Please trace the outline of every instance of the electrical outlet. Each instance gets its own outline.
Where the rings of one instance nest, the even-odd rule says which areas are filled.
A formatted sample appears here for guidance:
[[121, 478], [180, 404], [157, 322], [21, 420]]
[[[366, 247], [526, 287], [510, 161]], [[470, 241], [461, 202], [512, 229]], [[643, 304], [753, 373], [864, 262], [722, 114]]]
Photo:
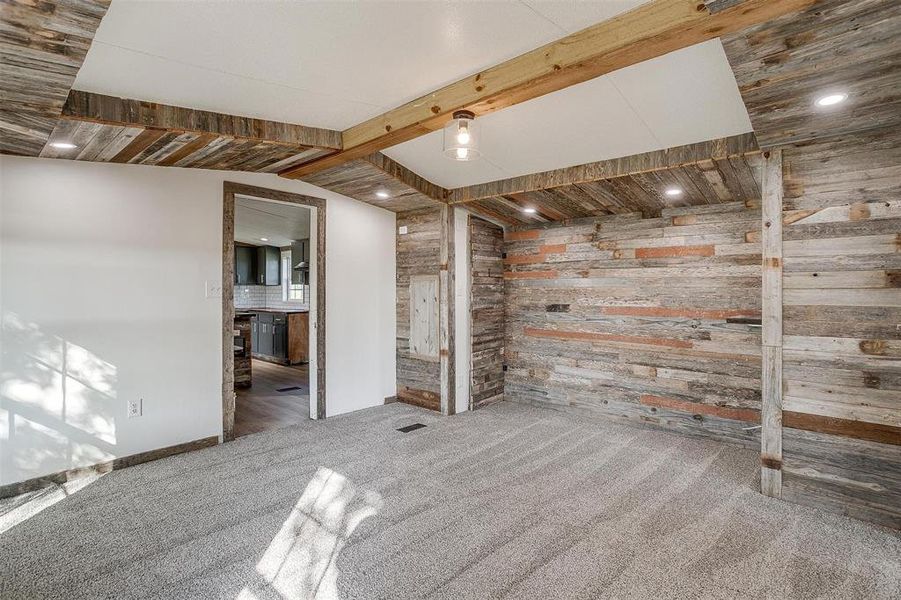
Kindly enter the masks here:
[[222, 284], [218, 282], [214, 281], [207, 280], [205, 283], [205, 296], [207, 299], [222, 298]]
[[401, 226], [398, 228], [398, 232], [400, 235], [404, 235], [408, 233], [408, 227], [406, 226]]
[[127, 414], [128, 418], [133, 418], [142, 416], [143, 410], [143, 398], [140, 398], [136, 400], [129, 400], [127, 404]]

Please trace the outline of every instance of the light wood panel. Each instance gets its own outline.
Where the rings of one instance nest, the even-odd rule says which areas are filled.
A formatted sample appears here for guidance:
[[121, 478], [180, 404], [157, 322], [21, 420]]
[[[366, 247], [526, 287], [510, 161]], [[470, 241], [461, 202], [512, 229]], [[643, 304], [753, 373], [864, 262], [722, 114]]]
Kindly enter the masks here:
[[[901, 71], [897, 67], [901, 60], [901, 2], [880, 0], [822, 0], [800, 13], [787, 15], [721, 38], [759, 141], [765, 147], [872, 129], [901, 126]], [[846, 103], [826, 109], [815, 107], [814, 102], [821, 94], [844, 91], [850, 95]]]
[[96, 31], [109, 6], [109, 0], [36, 1], [8, 0], [0, 4], [0, 153], [36, 156], [40, 153], [52, 131], [72, 85], [89, 49]]
[[503, 261], [504, 241], [502, 228], [476, 217], [469, 218], [471, 279], [470, 294], [471, 369], [471, 408], [478, 408], [502, 400], [504, 396], [504, 341], [505, 329]]
[[284, 176], [297, 178], [317, 172], [415, 138], [442, 127], [457, 109], [465, 109], [481, 115], [526, 101], [652, 58], [789, 14], [811, 5], [815, 0], [749, 0], [712, 12], [705, 4], [692, 0], [653, 0], [632, 10], [446, 86], [344, 131], [344, 150], [332, 156], [283, 171]]

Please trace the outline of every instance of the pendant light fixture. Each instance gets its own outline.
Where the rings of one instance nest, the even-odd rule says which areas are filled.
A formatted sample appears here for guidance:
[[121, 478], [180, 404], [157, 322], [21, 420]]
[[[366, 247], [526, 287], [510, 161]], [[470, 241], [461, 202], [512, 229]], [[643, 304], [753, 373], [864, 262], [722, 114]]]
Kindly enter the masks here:
[[461, 110], [453, 113], [453, 117], [444, 128], [444, 154], [449, 158], [460, 161], [466, 161], [473, 160], [481, 154], [478, 148], [479, 136], [478, 126], [474, 123], [475, 115], [471, 111]]

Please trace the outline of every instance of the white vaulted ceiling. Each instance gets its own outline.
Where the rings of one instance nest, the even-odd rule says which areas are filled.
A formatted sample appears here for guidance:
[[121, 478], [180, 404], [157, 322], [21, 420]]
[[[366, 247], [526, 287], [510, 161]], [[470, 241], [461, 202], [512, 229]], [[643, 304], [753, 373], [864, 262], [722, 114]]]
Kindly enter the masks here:
[[[640, 0], [426, 2], [404, 1], [306, 2], [254, 2], [113, 0], [75, 83], [75, 89], [199, 109], [342, 130], [452, 82], [644, 3]], [[386, 150], [387, 155], [436, 184], [450, 188], [748, 132], [751, 124], [719, 41], [715, 39], [480, 118], [483, 158], [466, 164], [443, 157], [440, 131]]]

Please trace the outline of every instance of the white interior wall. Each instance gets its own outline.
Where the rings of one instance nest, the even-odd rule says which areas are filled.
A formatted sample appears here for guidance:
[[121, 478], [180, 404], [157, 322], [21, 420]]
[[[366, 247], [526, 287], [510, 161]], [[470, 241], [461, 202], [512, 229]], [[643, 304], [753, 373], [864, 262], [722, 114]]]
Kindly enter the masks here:
[[471, 354], [472, 350], [470, 312], [471, 267], [469, 245], [470, 240], [469, 225], [469, 212], [461, 208], [454, 208], [455, 226], [455, 357], [456, 383], [455, 406], [457, 413], [469, 410], [471, 389], [470, 388]]
[[[329, 416], [378, 404], [395, 393], [395, 279], [394, 214], [315, 187], [271, 175], [11, 157], [0, 157], [0, 462], [0, 485], [210, 436], [221, 434], [221, 299], [205, 297], [206, 283], [221, 284], [222, 182], [227, 180], [321, 197], [327, 199], [327, 299], [327, 408]], [[143, 417], [127, 419], [127, 400], [143, 397]]]

